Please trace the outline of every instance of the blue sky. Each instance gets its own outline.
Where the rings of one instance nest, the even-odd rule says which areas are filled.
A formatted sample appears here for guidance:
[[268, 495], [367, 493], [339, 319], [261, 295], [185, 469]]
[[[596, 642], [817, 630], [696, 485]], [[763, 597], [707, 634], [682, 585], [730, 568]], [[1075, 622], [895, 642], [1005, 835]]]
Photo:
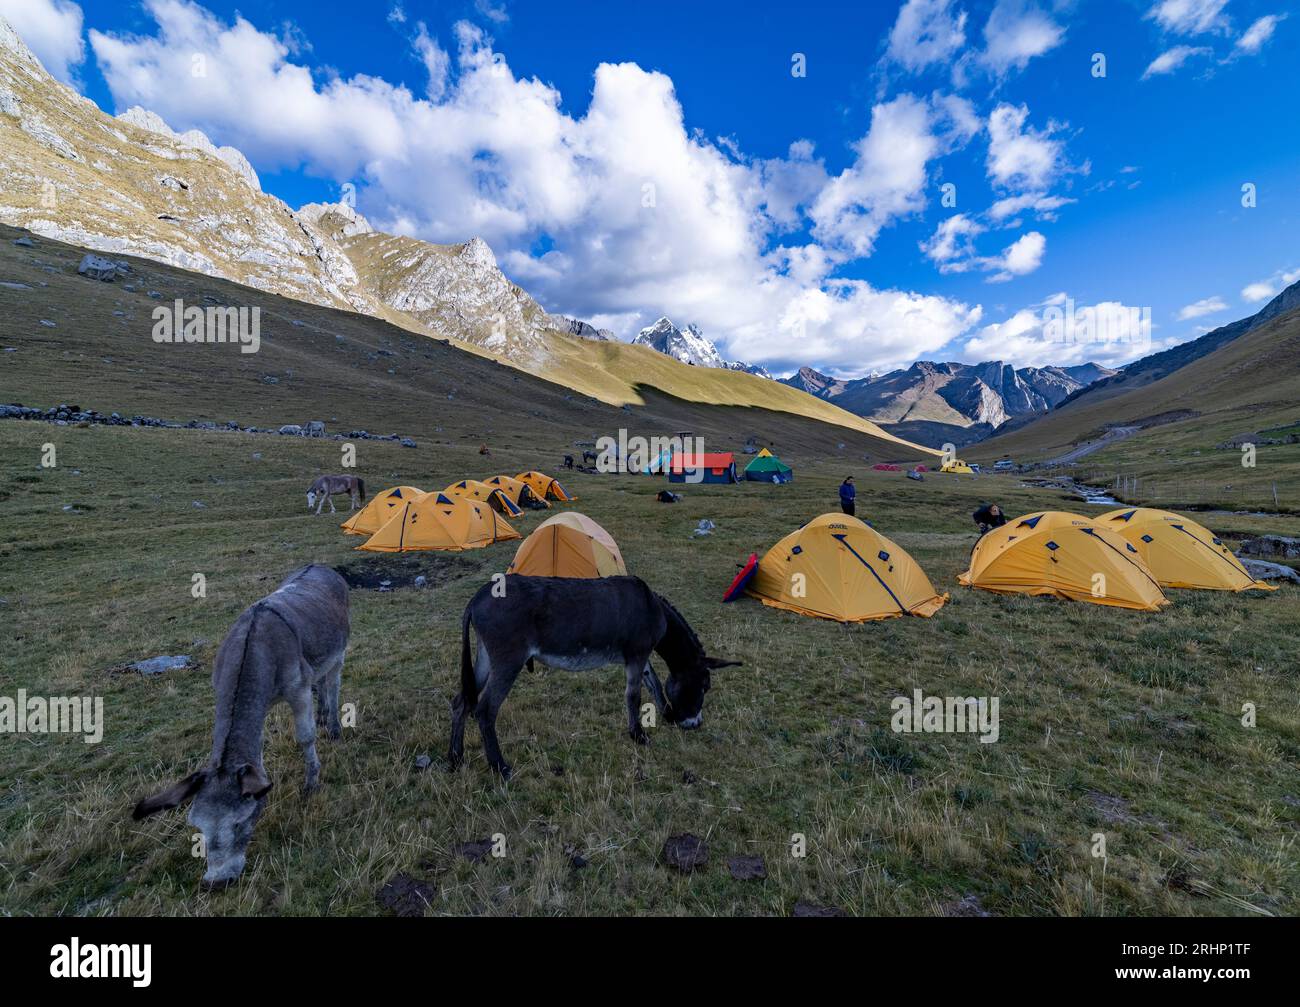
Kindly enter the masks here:
[[[246, 152], [268, 190], [292, 205], [337, 198], [345, 182], [356, 186], [358, 207], [376, 226], [446, 243], [484, 236], [507, 273], [549, 307], [631, 334], [661, 314], [698, 325], [731, 355], [785, 371], [804, 363], [848, 376], [905, 365], [918, 357], [1065, 364], [1094, 359], [1115, 364], [1250, 313], [1299, 274], [1296, 106], [1300, 61], [1293, 59], [1300, 22], [1280, 0], [926, 0], [864, 4], [464, 2], [346, 4], [267, 2], [0, 0], [0, 6], [49, 67], [111, 113], [140, 103], [180, 130], [195, 127]], [[1064, 342], [1047, 322], [1067, 301], [1114, 323]], [[1254, 185], [1256, 206], [1242, 206], [1244, 184]], [[1132, 327], [1149, 308], [1150, 332]]]

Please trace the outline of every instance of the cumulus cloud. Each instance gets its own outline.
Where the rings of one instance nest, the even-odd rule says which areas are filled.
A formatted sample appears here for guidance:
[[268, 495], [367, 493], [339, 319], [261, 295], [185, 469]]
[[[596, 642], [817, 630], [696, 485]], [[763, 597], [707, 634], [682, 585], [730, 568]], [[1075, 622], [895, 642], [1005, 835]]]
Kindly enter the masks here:
[[75, 82], [75, 69], [84, 61], [83, 16], [80, 6], [70, 0], [0, 0], [0, 16], [7, 20], [48, 71], [59, 80], [69, 83]]
[[[736, 357], [779, 366], [782, 361], [823, 359], [843, 374], [896, 365], [962, 335], [980, 319], [980, 309], [956, 301], [835, 278], [833, 271], [851, 257], [869, 254], [881, 229], [924, 207], [933, 161], [967, 141], [980, 122], [960, 97], [903, 95], [877, 105], [851, 165], [831, 176], [809, 141], [795, 141], [786, 157], [760, 161], [688, 127], [671, 78], [630, 63], [597, 65], [586, 112], [570, 114], [553, 86], [517, 74], [480, 28], [462, 21], [446, 49], [420, 27], [411, 45], [429, 73], [424, 96], [370, 75], [317, 74], [295, 62], [288, 42], [238, 16], [228, 23], [189, 0], [144, 0], [158, 30], [148, 36], [91, 32], [91, 43], [117, 106], [140, 105], [160, 113], [175, 129], [195, 127], [243, 150], [262, 170], [297, 169], [357, 187], [359, 207], [378, 228], [444, 243], [482, 236], [507, 272], [548, 308], [616, 327], [625, 335], [661, 314], [698, 324]], [[206, 78], [190, 73], [194, 53], [205, 54]]]
[[821, 370], [849, 378], [910, 365], [915, 359], [933, 354], [977, 325], [983, 310], [946, 298], [895, 290], [880, 290], [863, 281], [831, 281], [819, 288], [806, 288], [785, 302], [774, 330], [764, 327], [740, 332], [729, 344], [733, 355], [745, 360], [761, 359], [778, 371], [809, 364]]
[[1278, 294], [1283, 289], [1300, 280], [1300, 269], [1279, 271], [1269, 278], [1251, 283], [1242, 289], [1241, 296], [1248, 303], [1254, 303], [1269, 300]]
[[1080, 306], [1062, 292], [1038, 305], [1019, 310], [1006, 320], [984, 326], [963, 343], [961, 352], [966, 360], [1003, 360], [1018, 366], [1068, 366], [1091, 362], [1117, 368], [1153, 351], [1150, 310], [1112, 301]]
[[1184, 321], [1223, 311], [1227, 308], [1227, 304], [1220, 296], [1213, 296], [1208, 298], [1202, 299], [1185, 306], [1179, 310], [1176, 316], [1178, 321]]
[[954, 214], [940, 223], [930, 238], [919, 245], [921, 249], [936, 265], [941, 273], [963, 273], [977, 270], [990, 273], [989, 282], [1003, 282], [1034, 272], [1041, 264], [1046, 248], [1046, 237], [1034, 230], [1021, 236], [995, 256], [981, 256], [976, 251], [975, 240], [987, 228], [967, 214]]
[[980, 59], [997, 74], [1004, 75], [1011, 70], [1023, 70], [1033, 58], [1045, 54], [1061, 44], [1065, 36], [1065, 29], [1046, 12], [1030, 0], [997, 0], [984, 29], [986, 47]]
[[1265, 15], [1254, 21], [1234, 43], [1234, 53], [1252, 55], [1258, 53], [1274, 34], [1277, 26], [1287, 15]]
[[1026, 125], [1029, 113], [1026, 105], [1014, 105], [1004, 102], [995, 107], [988, 119], [989, 143], [987, 159], [987, 174], [997, 188], [1045, 191], [1068, 167], [1064, 159], [1063, 142], [1052, 135], [1059, 127], [1051, 123], [1042, 131]]
[[952, 0], [907, 0], [902, 7], [889, 36], [887, 57], [915, 74], [932, 65], [947, 63], [965, 44], [966, 13], [956, 9]]
[[1005, 249], [994, 261], [996, 269], [995, 275], [990, 278], [990, 282], [1004, 282], [1018, 276], [1026, 275], [1038, 269], [1041, 264], [1046, 248], [1046, 237], [1041, 233], [1034, 230], [1023, 235]]
[[929, 239], [920, 243], [920, 249], [939, 266], [941, 272], [965, 272], [975, 257], [973, 239], [985, 231], [985, 227], [967, 215], [958, 213], [943, 220]]
[[856, 144], [856, 162], [828, 182], [810, 208], [814, 237], [830, 247], [855, 256], [870, 255], [879, 231], [888, 223], [925, 207], [924, 189], [928, 178], [928, 164], [934, 159], [969, 140], [974, 117], [969, 105], [958, 98], [940, 104], [905, 94], [874, 107], [869, 132]]
[[1212, 50], [1207, 47], [1195, 47], [1183, 45], [1178, 45], [1158, 55], [1148, 66], [1141, 77], [1145, 80], [1154, 76], [1171, 74], [1178, 70], [1191, 58], [1212, 55]]
[[1189, 35], [1209, 33], [1223, 33], [1228, 30], [1229, 22], [1223, 12], [1229, 0], [1161, 0], [1148, 10], [1146, 18], [1154, 21], [1167, 31], [1177, 34]]

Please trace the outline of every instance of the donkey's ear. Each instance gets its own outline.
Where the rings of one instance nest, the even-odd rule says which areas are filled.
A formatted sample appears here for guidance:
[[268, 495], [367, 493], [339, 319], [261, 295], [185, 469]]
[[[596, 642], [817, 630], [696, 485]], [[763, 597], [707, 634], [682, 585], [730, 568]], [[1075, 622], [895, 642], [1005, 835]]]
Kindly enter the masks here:
[[272, 787], [272, 782], [266, 775], [262, 768], [249, 764], [239, 767], [238, 776], [242, 795], [261, 799]]
[[744, 666], [742, 661], [723, 659], [710, 656], [705, 656], [705, 663], [707, 667], [714, 670], [726, 667], [739, 666]]
[[137, 821], [160, 811], [173, 809], [192, 798], [202, 784], [206, 775], [205, 771], [200, 770], [181, 780], [165, 790], [141, 800], [133, 810], [132, 817]]

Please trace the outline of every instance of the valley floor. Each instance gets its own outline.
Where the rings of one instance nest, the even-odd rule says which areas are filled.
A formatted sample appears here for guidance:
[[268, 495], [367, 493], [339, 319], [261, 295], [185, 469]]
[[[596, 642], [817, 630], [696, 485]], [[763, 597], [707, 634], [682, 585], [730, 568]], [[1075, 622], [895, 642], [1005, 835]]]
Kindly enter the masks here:
[[[685, 487], [682, 504], [658, 505], [654, 478], [569, 475], [576, 505], [614, 535], [630, 568], [682, 609], [712, 653], [745, 661], [716, 675], [700, 731], [658, 728], [648, 749], [632, 746], [622, 728], [622, 671], [525, 673], [504, 707], [498, 730], [517, 775], [505, 786], [489, 774], [474, 725], [467, 731], [467, 765], [455, 775], [442, 771], [464, 602], [514, 555], [512, 542], [460, 555], [417, 554], [429, 587], [352, 591], [353, 635], [341, 695], [358, 717], [339, 742], [322, 741], [323, 789], [309, 800], [299, 795], [301, 765], [287, 708], [277, 708], [268, 731], [267, 767], [276, 782], [241, 884], [224, 894], [200, 894], [190, 829], [179, 812], [134, 824], [133, 800], [198, 767], [210, 746], [212, 655], [237, 613], [301, 564], [412, 563], [355, 552], [334, 518], [308, 515], [303, 494], [316, 473], [337, 469], [337, 443], [232, 433], [77, 427], [0, 421], [0, 614], [10, 639], [0, 660], [0, 695], [103, 696], [107, 724], [102, 744], [57, 735], [0, 735], [0, 911], [10, 914], [380, 914], [379, 890], [399, 873], [428, 885], [431, 914], [790, 914], [800, 901], [860, 914], [1207, 915], [1300, 913], [1300, 712], [1295, 655], [1300, 651], [1300, 594], [1291, 586], [1269, 594], [1170, 593], [1175, 603], [1160, 615], [969, 591], [954, 583], [976, 538], [969, 512], [990, 496], [1013, 514], [1046, 507], [1099, 511], [1004, 477], [929, 477], [921, 484], [844, 459], [794, 463], [791, 486]], [[935, 617], [846, 626], [719, 598], [742, 560], [835, 504], [838, 480], [857, 470], [860, 514], [910, 552], [951, 600]], [[565, 445], [499, 451], [483, 460], [468, 436], [459, 446], [360, 445], [359, 469], [372, 493], [392, 483], [439, 488], [459, 478], [550, 467]], [[1000, 697], [1001, 736], [893, 734], [889, 701], [917, 689], [931, 695]], [[660, 862], [665, 840], [686, 831], [707, 840], [709, 863], [689, 876]], [[192, 654], [196, 667], [149, 678], [111, 670], [153, 655]], [[1272, 517], [1206, 519], [1222, 535], [1288, 530]], [[762, 856], [767, 880], [734, 881], [726, 863], [734, 855]], [[457, 848], [500, 835], [505, 855], [471, 862]], [[57, 443], [58, 467], [39, 467], [44, 443]], [[207, 598], [191, 597], [193, 574], [205, 574]], [[702, 517], [717, 523], [712, 536], [691, 537]], [[1258, 709], [1257, 726], [1242, 726], [1244, 703]], [[806, 857], [791, 855], [794, 835], [806, 836]], [[542, 519], [530, 514], [516, 523], [525, 534]]]

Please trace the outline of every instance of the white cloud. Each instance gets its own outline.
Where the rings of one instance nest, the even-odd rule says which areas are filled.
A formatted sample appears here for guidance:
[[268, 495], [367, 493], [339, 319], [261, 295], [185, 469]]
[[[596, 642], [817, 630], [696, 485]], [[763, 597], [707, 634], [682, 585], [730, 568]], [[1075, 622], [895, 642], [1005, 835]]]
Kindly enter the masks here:
[[1222, 33], [1228, 31], [1229, 23], [1223, 12], [1229, 0], [1160, 0], [1146, 14], [1147, 19], [1155, 20], [1165, 31], [1187, 35], [1213, 32]]
[[[284, 39], [259, 30], [241, 16], [228, 23], [188, 0], [143, 0], [158, 26], [154, 35], [130, 36], [91, 32], [91, 43], [116, 104], [152, 108], [176, 128], [201, 128], [216, 141], [239, 146], [262, 171], [286, 168], [357, 185], [360, 208], [378, 228], [445, 243], [480, 236], [491, 246], [505, 270], [551, 309], [617, 326], [624, 335], [661, 314], [696, 323], [735, 357], [773, 365], [820, 359], [847, 373], [898, 365], [962, 335], [980, 320], [981, 310], [953, 300], [831, 278], [848, 256], [868, 254], [880, 229], [923, 206], [931, 161], [969, 139], [979, 121], [960, 98], [902, 96], [877, 106], [851, 166], [831, 178], [807, 141], [792, 143], [787, 158], [749, 160], [729, 142], [711, 141], [688, 127], [671, 78], [630, 63], [598, 65], [585, 114], [568, 114], [555, 87], [517, 75], [480, 29], [462, 21], [447, 56], [425, 30], [411, 41], [430, 74], [425, 97], [372, 76], [317, 75], [295, 62]], [[207, 77], [195, 79], [190, 72], [192, 53], [206, 54]], [[810, 232], [815, 240], [773, 247], [780, 235]], [[541, 238], [551, 250], [533, 252]]]
[[0, 16], [7, 20], [48, 71], [59, 80], [70, 83], [75, 80], [74, 68], [84, 62], [85, 50], [82, 32], [83, 16], [80, 6], [70, 0], [0, 0]]
[[1274, 34], [1277, 26], [1287, 15], [1265, 15], [1254, 21], [1236, 41], [1234, 45], [1234, 51], [1238, 53], [1254, 54], [1259, 52]]
[[1046, 248], [1046, 237], [1038, 231], [1032, 231], [1023, 235], [1005, 249], [994, 262], [998, 270], [989, 282], [1004, 282], [1018, 276], [1026, 275], [1038, 269], [1041, 264]]
[[1031, 59], [1044, 54], [1060, 45], [1065, 36], [1065, 30], [1031, 0], [997, 0], [984, 29], [986, 48], [981, 58], [997, 75], [1005, 75], [1010, 69], [1023, 70]]
[[732, 337], [728, 347], [733, 356], [745, 360], [761, 360], [779, 371], [806, 364], [849, 378], [910, 365], [917, 358], [933, 354], [980, 322], [983, 310], [946, 298], [895, 290], [879, 290], [862, 281], [833, 281], [820, 288], [807, 288], [785, 303], [774, 329], [764, 326], [744, 331]]
[[1091, 361], [1116, 368], [1152, 352], [1150, 310], [1109, 301], [1079, 306], [1064, 294], [1057, 294], [1038, 305], [1020, 310], [1004, 321], [987, 325], [965, 341], [961, 353], [966, 360], [1002, 360], [1017, 366], [1070, 366]]
[[986, 227], [965, 214], [954, 214], [940, 223], [930, 238], [920, 244], [921, 249], [936, 265], [941, 273], [962, 273], [978, 270], [995, 274], [989, 278], [989, 282], [1003, 282], [1035, 271], [1041, 264], [1046, 248], [1046, 237], [1034, 230], [1021, 236], [995, 256], [979, 256], [973, 240], [986, 231]]
[[1144, 80], [1154, 76], [1171, 74], [1176, 71], [1191, 58], [1210, 55], [1213, 51], [1207, 47], [1193, 47], [1179, 44], [1156, 57], [1148, 66], [1142, 76]]
[[1050, 195], [1040, 192], [1032, 192], [996, 200], [989, 209], [988, 215], [994, 222], [1001, 222], [1025, 211], [1030, 211], [1040, 220], [1052, 221], [1056, 219], [1056, 211], [1062, 207], [1078, 202], [1072, 198]]
[[391, 23], [397, 24], [401, 24], [405, 23], [407, 19], [404, 9], [400, 3], [394, 5], [390, 10], [387, 16], [387, 20]]
[[966, 12], [956, 10], [951, 0], [906, 0], [890, 33], [887, 56], [911, 72], [919, 72], [932, 65], [946, 63], [965, 43]]
[[973, 118], [968, 104], [957, 98], [946, 103], [928, 102], [907, 93], [873, 108], [870, 130], [856, 145], [856, 162], [828, 182], [810, 208], [814, 238], [835, 250], [858, 257], [870, 254], [879, 231], [892, 221], [924, 208], [929, 161], [970, 139], [969, 128]]
[[446, 92], [451, 67], [449, 54], [441, 47], [436, 39], [430, 36], [424, 23], [420, 22], [417, 26], [417, 35], [411, 44], [424, 65], [427, 75], [426, 94], [433, 101], [439, 100]]
[[1242, 289], [1241, 294], [1243, 300], [1249, 303], [1255, 303], [1271, 299], [1285, 288], [1300, 280], [1300, 269], [1279, 271], [1267, 279], [1253, 282]]
[[1177, 320], [1184, 321], [1223, 311], [1229, 306], [1220, 296], [1213, 296], [1192, 303], [1181, 308], [1177, 314]]
[[954, 214], [940, 223], [931, 237], [920, 244], [920, 249], [939, 266], [942, 272], [963, 272], [967, 270], [969, 261], [975, 257], [972, 239], [984, 232], [986, 228], [965, 214]]
[[1062, 142], [1051, 135], [1058, 129], [1053, 123], [1041, 131], [1027, 126], [1028, 106], [1000, 103], [990, 115], [988, 125], [990, 139], [987, 161], [988, 176], [997, 187], [1041, 191], [1047, 189], [1052, 181], [1066, 169]]
[[504, 0], [495, 1], [491, 0], [475, 0], [475, 6], [477, 11], [492, 22], [500, 24], [508, 21], [509, 17]]

